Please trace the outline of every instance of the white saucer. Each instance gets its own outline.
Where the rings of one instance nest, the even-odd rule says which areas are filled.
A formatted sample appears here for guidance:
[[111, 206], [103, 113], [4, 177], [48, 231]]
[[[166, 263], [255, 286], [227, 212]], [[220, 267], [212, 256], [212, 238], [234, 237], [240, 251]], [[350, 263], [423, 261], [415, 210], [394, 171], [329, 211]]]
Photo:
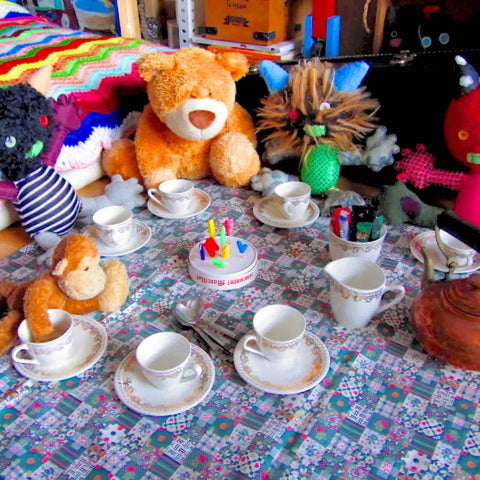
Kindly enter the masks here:
[[126, 255], [135, 251], [142, 247], [150, 240], [152, 232], [149, 226], [137, 220], [133, 220], [133, 226], [131, 238], [127, 244], [121, 247], [112, 247], [106, 244], [98, 237], [95, 226], [91, 225], [85, 228], [82, 232], [82, 234], [92, 239], [98, 247], [99, 254], [106, 257], [113, 256], [121, 256]]
[[68, 362], [68, 364], [62, 365], [54, 365], [49, 367], [18, 363], [12, 360], [15, 369], [23, 376], [38, 381], [58, 381], [70, 378], [76, 376], [92, 367], [102, 356], [107, 346], [107, 334], [105, 328], [97, 321], [84, 316], [73, 316], [74, 321], [73, 326], [74, 352]]
[[273, 196], [261, 198], [254, 204], [253, 211], [256, 218], [264, 224], [279, 228], [298, 228], [307, 226], [314, 222], [319, 217], [319, 208], [312, 200], [310, 202], [305, 215], [303, 219], [286, 219], [281, 210], [280, 206]]
[[131, 352], [120, 364], [116, 372], [114, 381], [116, 393], [122, 402], [130, 409], [140, 414], [156, 416], [174, 415], [185, 411], [193, 407], [202, 401], [210, 391], [213, 385], [215, 377], [215, 370], [212, 361], [206, 352], [192, 344], [192, 359], [200, 364], [203, 370], [200, 376], [189, 382], [181, 384], [174, 389], [166, 391], [160, 390], [151, 385], [144, 376], [139, 365], [136, 360], [135, 352]]
[[206, 210], [209, 206], [211, 202], [210, 196], [205, 191], [195, 188], [193, 194], [192, 201], [188, 212], [183, 214], [175, 214], [171, 213], [160, 205], [151, 199], [148, 200], [147, 206], [148, 210], [153, 214], [160, 217], [168, 219], [180, 219], [192, 217], [201, 213]]
[[[290, 362], [278, 365], [244, 349], [246, 335], [238, 342], [234, 352], [234, 361], [235, 367], [240, 377], [253, 387], [269, 393], [282, 394], [294, 394], [306, 391], [317, 385], [327, 374], [330, 364], [330, 359], [328, 351], [324, 343], [314, 334], [306, 332], [303, 342], [299, 346], [294, 359]], [[250, 331], [247, 335], [254, 332]]]
[[[437, 244], [434, 231], [425, 231], [415, 236], [410, 243], [410, 250], [415, 258], [422, 263], [424, 262], [421, 250], [425, 246], [433, 262], [434, 269], [443, 272], [448, 272], [449, 270], [446, 263], [446, 258], [440, 250]], [[469, 266], [460, 267], [454, 270], [455, 273], [467, 273], [472, 272], [480, 268], [480, 254], [476, 253], [474, 257], [473, 264]]]

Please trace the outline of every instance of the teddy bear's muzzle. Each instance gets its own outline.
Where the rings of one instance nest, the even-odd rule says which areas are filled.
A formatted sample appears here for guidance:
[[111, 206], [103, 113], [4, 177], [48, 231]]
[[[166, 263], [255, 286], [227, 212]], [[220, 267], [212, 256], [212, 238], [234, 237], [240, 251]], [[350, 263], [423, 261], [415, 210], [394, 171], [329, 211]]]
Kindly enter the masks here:
[[189, 113], [189, 119], [192, 125], [197, 128], [201, 130], [207, 129], [214, 121], [216, 116], [213, 112], [206, 110], [196, 110]]

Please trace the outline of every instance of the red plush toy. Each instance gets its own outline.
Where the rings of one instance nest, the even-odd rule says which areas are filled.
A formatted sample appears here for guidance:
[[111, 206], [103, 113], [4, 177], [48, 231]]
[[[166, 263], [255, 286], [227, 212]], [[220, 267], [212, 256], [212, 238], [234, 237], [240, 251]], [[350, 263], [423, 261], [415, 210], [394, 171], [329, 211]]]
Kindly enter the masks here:
[[406, 149], [402, 150], [403, 158], [395, 163], [395, 168], [401, 172], [397, 177], [401, 181], [408, 182], [420, 189], [436, 184], [450, 189], [459, 191], [453, 209], [457, 215], [475, 225], [480, 226], [480, 95], [479, 76], [475, 69], [467, 63], [463, 57], [457, 56], [455, 60], [460, 73], [458, 82], [459, 88], [457, 97], [451, 100], [444, 119], [444, 133], [447, 146], [453, 157], [470, 168], [470, 173], [449, 171], [434, 168], [434, 158], [426, 149], [424, 145], [417, 145], [416, 151]]
[[475, 225], [480, 226], [480, 96], [479, 75], [472, 66], [468, 64], [463, 57], [457, 56], [455, 60], [460, 70], [459, 84], [460, 90], [460, 95], [452, 100], [446, 112], [444, 124], [444, 134], [448, 149], [456, 159], [469, 167], [470, 171], [463, 181], [452, 210], [459, 216]]

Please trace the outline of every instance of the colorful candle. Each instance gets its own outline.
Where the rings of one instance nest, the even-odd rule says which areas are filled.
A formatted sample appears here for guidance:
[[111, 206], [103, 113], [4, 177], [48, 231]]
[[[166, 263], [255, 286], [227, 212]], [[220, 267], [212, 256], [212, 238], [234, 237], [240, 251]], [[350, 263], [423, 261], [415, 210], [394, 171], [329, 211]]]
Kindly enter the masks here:
[[208, 223], [208, 232], [211, 237], [211, 238], [215, 239], [215, 224], [213, 220], [209, 220]]
[[232, 219], [229, 216], [223, 223], [224, 226], [226, 230], [227, 235], [231, 237], [233, 234], [234, 227], [234, 223]]
[[229, 244], [225, 244], [223, 247], [222, 253], [222, 257], [225, 259], [228, 259], [230, 255], [230, 246]]
[[213, 265], [217, 267], [223, 268], [225, 267], [225, 263], [224, 263], [223, 259], [219, 258], [213, 258], [211, 259], [212, 265]]
[[205, 260], [206, 258], [205, 249], [203, 244], [200, 244], [199, 248], [200, 252], [200, 256], [201, 260]]
[[227, 242], [226, 239], [226, 231], [225, 226], [222, 225], [221, 229], [220, 230], [220, 242], [221, 246], [225, 246]]

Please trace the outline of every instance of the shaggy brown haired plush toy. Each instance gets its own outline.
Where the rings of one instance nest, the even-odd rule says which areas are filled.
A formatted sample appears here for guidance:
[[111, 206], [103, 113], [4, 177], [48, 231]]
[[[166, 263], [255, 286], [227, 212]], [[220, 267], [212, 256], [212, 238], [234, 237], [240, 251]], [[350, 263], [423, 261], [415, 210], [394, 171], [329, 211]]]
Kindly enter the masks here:
[[[262, 62], [261, 71], [269, 86], [270, 95], [262, 101], [262, 106], [259, 111], [260, 120], [258, 124], [258, 130], [267, 130], [265, 160], [272, 164], [289, 157], [296, 157], [305, 163], [312, 148], [320, 145], [324, 147], [322, 154], [327, 160], [320, 168], [318, 176], [334, 167], [340, 169], [336, 151], [357, 151], [356, 141], [360, 140], [376, 127], [374, 114], [379, 107], [378, 101], [371, 98], [365, 87], [358, 87], [369, 67], [363, 62], [357, 62], [336, 70], [333, 65], [317, 58], [306, 61], [301, 61], [291, 69], [283, 81], [283, 88], [273, 88], [269, 85], [272, 69], [281, 68], [272, 62]], [[304, 170], [301, 175], [303, 180], [311, 184], [313, 193], [319, 193], [307, 178]], [[310, 170], [315, 170], [316, 165], [310, 164]], [[273, 76], [282, 75], [277, 69]]]

